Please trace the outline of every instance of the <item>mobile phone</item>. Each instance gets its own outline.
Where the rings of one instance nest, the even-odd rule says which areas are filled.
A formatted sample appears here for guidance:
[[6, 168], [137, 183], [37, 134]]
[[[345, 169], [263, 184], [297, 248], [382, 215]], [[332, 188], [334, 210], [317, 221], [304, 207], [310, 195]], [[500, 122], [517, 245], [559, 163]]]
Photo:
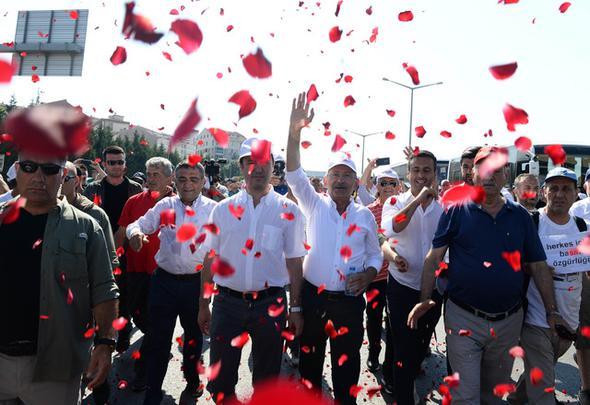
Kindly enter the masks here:
[[80, 161], [86, 165], [91, 165], [95, 162], [94, 161], [87, 159], [79, 159]]
[[389, 165], [390, 163], [390, 158], [388, 157], [384, 158], [380, 158], [376, 159], [376, 166]]

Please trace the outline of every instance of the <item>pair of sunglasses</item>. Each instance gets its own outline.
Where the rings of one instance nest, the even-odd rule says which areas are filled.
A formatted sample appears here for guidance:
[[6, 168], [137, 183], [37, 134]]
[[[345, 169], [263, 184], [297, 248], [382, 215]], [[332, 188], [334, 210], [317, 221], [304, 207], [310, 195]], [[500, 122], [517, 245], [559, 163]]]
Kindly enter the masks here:
[[45, 163], [41, 164], [36, 162], [30, 161], [18, 161], [20, 169], [27, 173], [31, 174], [36, 172], [39, 167], [44, 175], [57, 175], [62, 168], [60, 165], [51, 163]]
[[111, 166], [118, 165], [123, 165], [125, 164], [125, 160], [107, 160], [107, 164]]
[[381, 187], [391, 186], [395, 187], [399, 184], [396, 182], [380, 182]]

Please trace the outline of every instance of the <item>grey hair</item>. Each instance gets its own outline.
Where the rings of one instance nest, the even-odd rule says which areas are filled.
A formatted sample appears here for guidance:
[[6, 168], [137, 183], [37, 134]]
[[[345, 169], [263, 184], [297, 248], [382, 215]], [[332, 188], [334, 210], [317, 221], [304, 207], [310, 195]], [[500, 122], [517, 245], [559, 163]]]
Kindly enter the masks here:
[[530, 173], [522, 173], [516, 177], [513, 184], [513, 188], [515, 189], [519, 187], [522, 182], [524, 182], [524, 180], [528, 178], [532, 178], [538, 181], [538, 176], [534, 174]]
[[203, 178], [205, 177], [205, 170], [204, 166], [200, 163], [198, 163], [194, 165], [192, 165], [186, 161], [182, 161], [176, 165], [175, 172], [176, 172], [180, 169], [197, 169]]
[[153, 157], [148, 159], [146, 163], [146, 171], [150, 167], [162, 168], [164, 176], [168, 177], [172, 176], [174, 171], [174, 167], [171, 162], [167, 159], [162, 157]]

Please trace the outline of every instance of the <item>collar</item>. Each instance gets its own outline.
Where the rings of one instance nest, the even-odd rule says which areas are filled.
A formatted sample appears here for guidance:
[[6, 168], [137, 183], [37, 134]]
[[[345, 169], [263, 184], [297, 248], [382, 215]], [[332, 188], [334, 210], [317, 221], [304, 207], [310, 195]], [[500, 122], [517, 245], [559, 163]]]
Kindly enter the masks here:
[[[253, 204], [253, 199], [252, 195], [249, 194], [245, 188], [239, 191], [236, 195], [238, 197], [236, 197], [239, 201], [248, 202], [252, 202]], [[278, 193], [271, 188], [266, 194], [261, 197], [259, 205], [260, 204], [266, 204], [268, 200], [269, 201], [274, 200], [278, 194]]]

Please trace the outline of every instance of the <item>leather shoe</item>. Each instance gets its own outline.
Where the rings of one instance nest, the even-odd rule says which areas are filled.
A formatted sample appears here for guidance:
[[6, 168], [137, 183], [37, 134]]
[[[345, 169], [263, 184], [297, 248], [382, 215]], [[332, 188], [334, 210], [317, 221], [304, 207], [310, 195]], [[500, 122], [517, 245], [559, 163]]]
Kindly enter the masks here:
[[378, 372], [381, 368], [381, 366], [378, 360], [379, 359], [374, 359], [368, 358], [366, 363], [369, 371], [373, 373]]

